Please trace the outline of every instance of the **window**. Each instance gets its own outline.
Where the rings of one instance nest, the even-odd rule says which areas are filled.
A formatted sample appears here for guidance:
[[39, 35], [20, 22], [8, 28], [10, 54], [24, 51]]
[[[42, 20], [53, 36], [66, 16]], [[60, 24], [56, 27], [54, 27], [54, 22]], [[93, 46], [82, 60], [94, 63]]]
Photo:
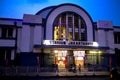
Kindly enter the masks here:
[[7, 32], [7, 28], [2, 28], [2, 32], [1, 36], [2, 38], [6, 38]]
[[1, 38], [13, 38], [13, 28], [2, 28], [1, 34]]
[[81, 17], [81, 16], [73, 12], [65, 12], [63, 13], [62, 13], [55, 18], [57, 19], [55, 19], [53, 24], [54, 26], [53, 25], [54, 29], [54, 40], [65, 40], [72, 41], [70, 40], [79, 41], [84, 41], [82, 40], [86, 41], [87, 39], [86, 26], [84, 21]]
[[0, 49], [0, 56], [1, 54], [0, 59], [0, 66], [6, 65], [10, 65], [11, 63], [11, 51], [13, 50], [9, 49]]
[[8, 38], [12, 38], [13, 36], [13, 28], [8, 28]]
[[120, 32], [114, 32], [114, 43], [119, 44], [120, 44]]

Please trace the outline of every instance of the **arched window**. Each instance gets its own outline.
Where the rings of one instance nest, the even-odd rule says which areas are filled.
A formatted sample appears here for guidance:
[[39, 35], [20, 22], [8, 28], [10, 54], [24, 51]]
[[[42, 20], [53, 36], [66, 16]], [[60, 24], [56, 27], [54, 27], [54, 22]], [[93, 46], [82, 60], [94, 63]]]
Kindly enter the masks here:
[[54, 40], [64, 40], [73, 41], [71, 40], [76, 41], [86, 41], [87, 39], [86, 26], [84, 20], [80, 17], [81, 16], [73, 12], [65, 12], [63, 13], [62, 13], [56, 17], [55, 21], [54, 19], [54, 25], [53, 23], [54, 29]]

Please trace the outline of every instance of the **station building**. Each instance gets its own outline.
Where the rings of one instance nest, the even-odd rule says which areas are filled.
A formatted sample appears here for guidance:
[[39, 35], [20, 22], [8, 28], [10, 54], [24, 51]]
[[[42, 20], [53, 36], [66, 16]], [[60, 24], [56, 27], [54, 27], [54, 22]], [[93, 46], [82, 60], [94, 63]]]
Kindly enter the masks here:
[[117, 62], [119, 54], [120, 44], [120, 26], [114, 26], [111, 21], [99, 20], [95, 22], [94, 23], [89, 13], [79, 6], [74, 4], [70, 4], [68, 3], [66, 4], [62, 4], [55, 6], [51, 6], [43, 9], [39, 11], [35, 14], [25, 14], [23, 15], [23, 19], [0, 18], [0, 66], [9, 66], [13, 65], [20, 66], [38, 66], [43, 67], [55, 64], [57, 64], [59, 68], [68, 68], [70, 65], [75, 64], [76, 66], [81, 65], [82, 67], [86, 67], [88, 65], [95, 65], [110, 66], [110, 67], [114, 66], [118, 64]]

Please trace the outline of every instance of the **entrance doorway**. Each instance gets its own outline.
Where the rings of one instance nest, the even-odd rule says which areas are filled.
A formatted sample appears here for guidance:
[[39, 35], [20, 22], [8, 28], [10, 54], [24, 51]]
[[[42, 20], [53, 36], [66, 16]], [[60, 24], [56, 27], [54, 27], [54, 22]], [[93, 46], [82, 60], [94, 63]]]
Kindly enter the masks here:
[[65, 50], [66, 51], [58, 50], [60, 51], [56, 50], [54, 51], [55, 55], [55, 61], [54, 59], [56, 65], [57, 63], [58, 67], [59, 68], [65, 68], [67, 64], [67, 51]]
[[59, 68], [65, 68], [65, 63], [66, 65], [65, 60], [66, 62], [65, 57], [58, 56], [57, 58], [56, 56], [56, 64], [57, 64]]
[[76, 66], [82, 65], [80, 66], [83, 67], [84, 67], [84, 58], [82, 57], [75, 57], [75, 62]]
[[76, 65], [77, 66], [81, 65], [81, 67], [84, 67], [84, 63], [85, 51], [73, 51], [74, 55], [75, 66]]

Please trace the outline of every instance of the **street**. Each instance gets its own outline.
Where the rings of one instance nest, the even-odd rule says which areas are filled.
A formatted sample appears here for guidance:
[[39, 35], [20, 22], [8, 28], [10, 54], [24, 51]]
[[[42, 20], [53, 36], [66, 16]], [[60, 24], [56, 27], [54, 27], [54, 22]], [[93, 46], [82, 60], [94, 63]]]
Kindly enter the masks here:
[[36, 76], [32, 77], [34, 76], [23, 76], [25, 77], [21, 76], [15, 76], [13, 77], [0, 77], [0, 80], [110, 80], [108, 76], [57, 76], [47, 77], [43, 76], [45, 77]]

